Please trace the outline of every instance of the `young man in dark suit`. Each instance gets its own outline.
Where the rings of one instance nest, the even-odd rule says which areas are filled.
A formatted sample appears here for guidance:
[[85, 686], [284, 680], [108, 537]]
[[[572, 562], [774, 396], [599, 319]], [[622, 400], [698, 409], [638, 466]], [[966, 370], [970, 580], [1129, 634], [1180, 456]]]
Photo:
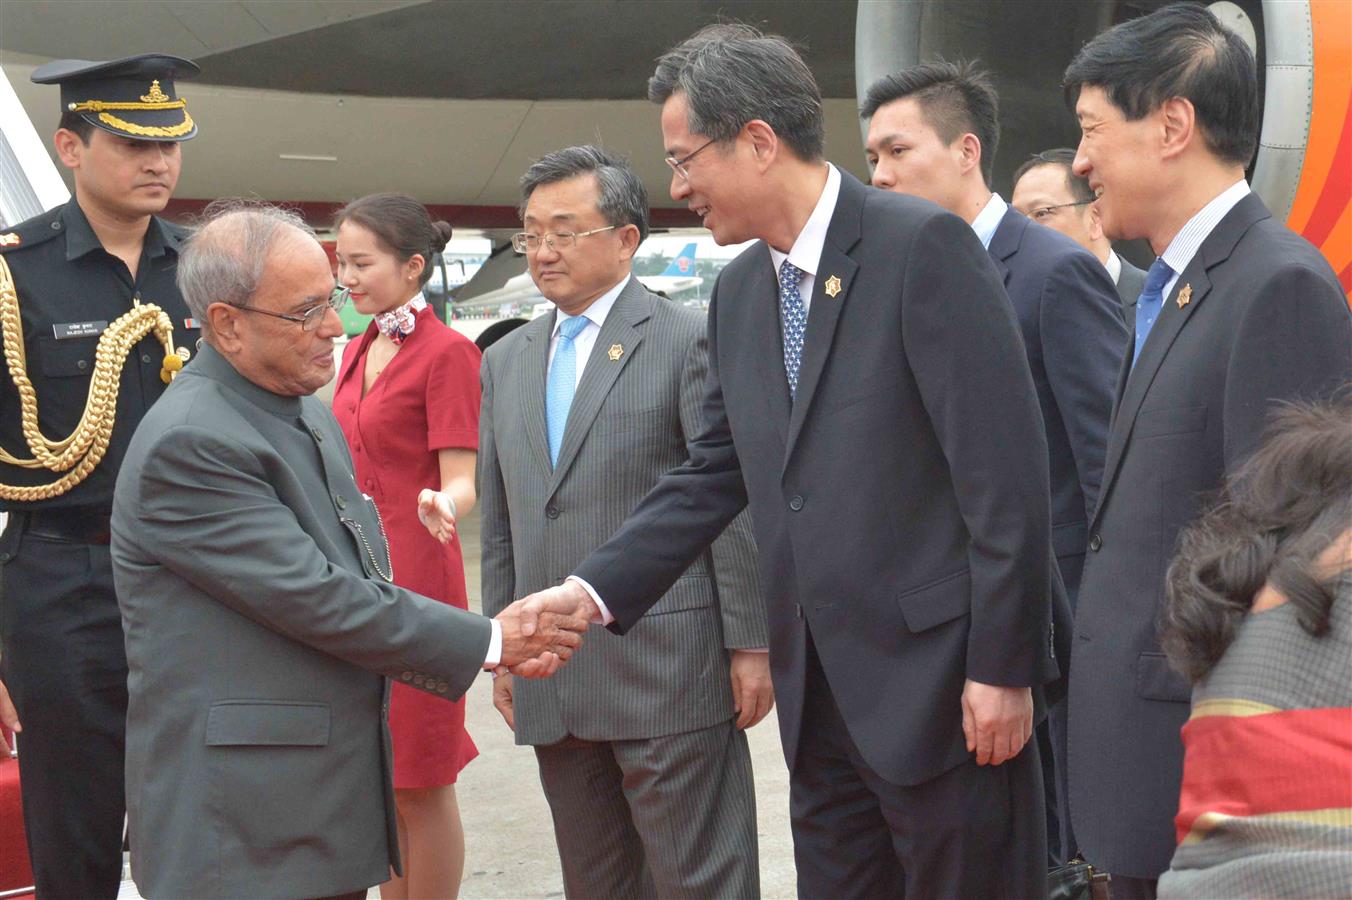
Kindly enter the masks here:
[[787, 43], [744, 26], [720, 25], [703, 30], [662, 57], [648, 87], [659, 105], [674, 198], [695, 210], [720, 244], [760, 239], [721, 273], [709, 310], [709, 366], [701, 433], [689, 443], [690, 460], [663, 477], [613, 538], [582, 562], [564, 585], [531, 596], [524, 606], [575, 603], [628, 631], [744, 506], [751, 505], [766, 596], [772, 669], [787, 763], [799, 893], [804, 897], [901, 896], [1029, 897], [1045, 892], [1045, 824], [1038, 747], [1028, 742], [1042, 685], [1056, 674], [1049, 633], [1051, 594], [1062, 590], [1052, 562], [1046, 443], [1018, 327], [994, 266], [967, 223], [927, 201], [871, 190], [823, 159], [823, 105], [812, 73]]
[[1136, 306], [1134, 343], [1120, 376], [1100, 500], [1094, 516], [1077, 613], [1070, 690], [1070, 789], [1075, 831], [1088, 860], [1113, 874], [1114, 897], [1151, 897], [1173, 851], [1182, 758], [1179, 730], [1189, 718], [1189, 686], [1166, 662], [1156, 637], [1167, 566], [1179, 531], [1258, 445], [1270, 412], [1283, 400], [1324, 396], [1352, 380], [1352, 312], [1331, 268], [1315, 248], [1276, 221], [1245, 181], [1245, 167], [1255, 151], [1259, 122], [1254, 58], [1246, 45], [1201, 6], [1179, 4], [1117, 26], [1087, 44], [1066, 71], [1065, 84], [1083, 133], [1073, 167], [1094, 189], [1107, 236], [1147, 239], [1157, 256]]
[[[969, 222], [994, 261], [1021, 327], [1028, 362], [1036, 385], [1049, 454], [1053, 548], [1072, 605], [1077, 591], [1087, 545], [1087, 523], [1096, 502], [1106, 445], [1114, 382], [1127, 342], [1118, 298], [1104, 265], [1068, 238], [1037, 225], [1008, 205], [990, 186], [999, 132], [997, 95], [988, 76], [970, 64], [942, 62], [915, 66], [879, 79], [868, 90], [860, 115], [869, 125], [865, 149], [875, 187], [930, 199]], [[1063, 863], [1075, 850], [1064, 831], [1065, 707], [1059, 701], [1038, 731], [1048, 798], [1049, 862]]]

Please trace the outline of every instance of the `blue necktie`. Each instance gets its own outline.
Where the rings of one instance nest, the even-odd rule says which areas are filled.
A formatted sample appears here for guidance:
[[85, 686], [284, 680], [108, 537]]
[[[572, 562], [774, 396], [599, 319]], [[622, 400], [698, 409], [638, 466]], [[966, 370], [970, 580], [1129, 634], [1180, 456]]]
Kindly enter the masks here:
[[559, 328], [558, 342], [548, 375], [546, 389], [546, 421], [551, 465], [556, 464], [570, 408], [576, 389], [577, 355], [574, 340], [590, 321], [584, 316], [577, 316], [564, 321]]
[[799, 283], [805, 273], [786, 259], [779, 268], [779, 293], [784, 343], [784, 363], [791, 396], [795, 398], [807, 320], [807, 312], [799, 291]]
[[1173, 271], [1162, 258], [1157, 258], [1148, 271], [1143, 289], [1136, 304], [1136, 319], [1134, 352], [1132, 361], [1134, 366], [1150, 330], [1159, 317], [1162, 310], [1163, 300], [1163, 289], [1173, 275]]

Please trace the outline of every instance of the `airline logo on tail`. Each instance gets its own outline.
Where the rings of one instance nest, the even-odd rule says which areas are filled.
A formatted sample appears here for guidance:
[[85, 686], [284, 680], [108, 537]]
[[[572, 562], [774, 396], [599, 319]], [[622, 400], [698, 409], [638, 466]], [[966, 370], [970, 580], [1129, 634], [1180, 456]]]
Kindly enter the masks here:
[[660, 275], [682, 277], [691, 275], [695, 268], [694, 263], [697, 250], [697, 244], [692, 242], [686, 245], [678, 255]]

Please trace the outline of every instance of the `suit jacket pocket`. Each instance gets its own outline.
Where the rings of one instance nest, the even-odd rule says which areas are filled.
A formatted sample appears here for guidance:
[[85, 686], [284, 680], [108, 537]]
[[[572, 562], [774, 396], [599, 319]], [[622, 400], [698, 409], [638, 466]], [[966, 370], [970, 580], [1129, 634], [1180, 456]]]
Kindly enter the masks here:
[[896, 599], [908, 630], [914, 633], [920, 633], [970, 613], [970, 571], [965, 569], [902, 593]]
[[693, 609], [711, 607], [713, 587], [710, 577], [706, 574], [683, 575], [660, 600], [649, 611], [645, 617]]
[[206, 746], [325, 746], [329, 743], [331, 710], [328, 704], [296, 701], [222, 701], [212, 705], [207, 715]]
[[1142, 652], [1138, 657], [1136, 668], [1136, 694], [1143, 699], [1187, 703], [1191, 698], [1191, 687], [1184, 678], [1170, 667], [1165, 654], [1157, 652]]
[[1155, 437], [1196, 432], [1204, 430], [1207, 419], [1207, 407], [1203, 405], [1157, 409], [1143, 409], [1138, 415], [1133, 431], [1134, 435], [1139, 438]]

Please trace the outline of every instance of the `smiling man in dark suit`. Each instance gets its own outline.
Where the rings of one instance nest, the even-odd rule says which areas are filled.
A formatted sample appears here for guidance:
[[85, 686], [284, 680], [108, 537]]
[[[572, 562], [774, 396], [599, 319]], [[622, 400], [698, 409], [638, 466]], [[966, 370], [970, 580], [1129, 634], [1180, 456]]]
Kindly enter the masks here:
[[[930, 199], [969, 222], [994, 262], [1018, 319], [1041, 410], [1049, 454], [1053, 546], [1070, 601], [1074, 603], [1087, 546], [1087, 523], [1097, 499], [1106, 445], [1114, 382], [1127, 342], [1119, 301], [1104, 265], [1072, 240], [1036, 224], [1007, 204], [990, 186], [999, 133], [998, 98], [988, 76], [970, 64], [938, 63], [915, 66], [879, 79], [868, 90], [860, 115], [870, 124], [865, 148], [875, 187]], [[1065, 833], [1065, 706], [1059, 701], [1038, 733], [1048, 797], [1050, 863], [1059, 865], [1073, 854], [1072, 837]], [[1071, 626], [1068, 616], [1060, 623], [1067, 631]]]
[[1334, 273], [1316, 249], [1276, 221], [1245, 181], [1245, 168], [1256, 147], [1259, 119], [1254, 57], [1244, 42], [1199, 5], [1175, 5], [1115, 27], [1087, 44], [1066, 71], [1065, 82], [1083, 133], [1074, 166], [1095, 190], [1105, 231], [1112, 238], [1145, 238], [1157, 254], [1136, 307], [1134, 342], [1121, 373], [1099, 504], [1095, 512], [1076, 619], [1070, 690], [1070, 796], [1076, 834], [1089, 861], [1112, 873], [1114, 897], [1154, 897], [1156, 878], [1170, 865], [1183, 757], [1179, 731], [1189, 717], [1190, 689], [1161, 654], [1156, 630], [1165, 593], [1165, 572], [1180, 528], [1195, 518], [1211, 496], [1258, 445], [1270, 412], [1283, 400], [1320, 397], [1352, 381], [1352, 312]]
[[1038, 748], [1029, 742], [1041, 687], [1056, 672], [1049, 644], [1050, 597], [1061, 590], [1051, 555], [1046, 441], [1016, 321], [991, 260], [967, 223], [929, 202], [870, 189], [824, 160], [821, 93], [805, 63], [786, 42], [739, 25], [706, 28], [662, 57], [648, 89], [659, 105], [674, 197], [699, 214], [720, 244], [760, 239], [723, 270], [713, 292], [708, 323], [709, 372], [703, 404], [703, 430], [689, 444], [690, 460], [663, 477], [613, 538], [580, 564], [565, 585], [528, 597], [524, 607], [569, 600], [627, 632], [749, 502], [767, 599], [771, 662], [787, 764], [799, 894], [806, 897], [901, 896], [1029, 897], [1045, 892], [1045, 828]]

